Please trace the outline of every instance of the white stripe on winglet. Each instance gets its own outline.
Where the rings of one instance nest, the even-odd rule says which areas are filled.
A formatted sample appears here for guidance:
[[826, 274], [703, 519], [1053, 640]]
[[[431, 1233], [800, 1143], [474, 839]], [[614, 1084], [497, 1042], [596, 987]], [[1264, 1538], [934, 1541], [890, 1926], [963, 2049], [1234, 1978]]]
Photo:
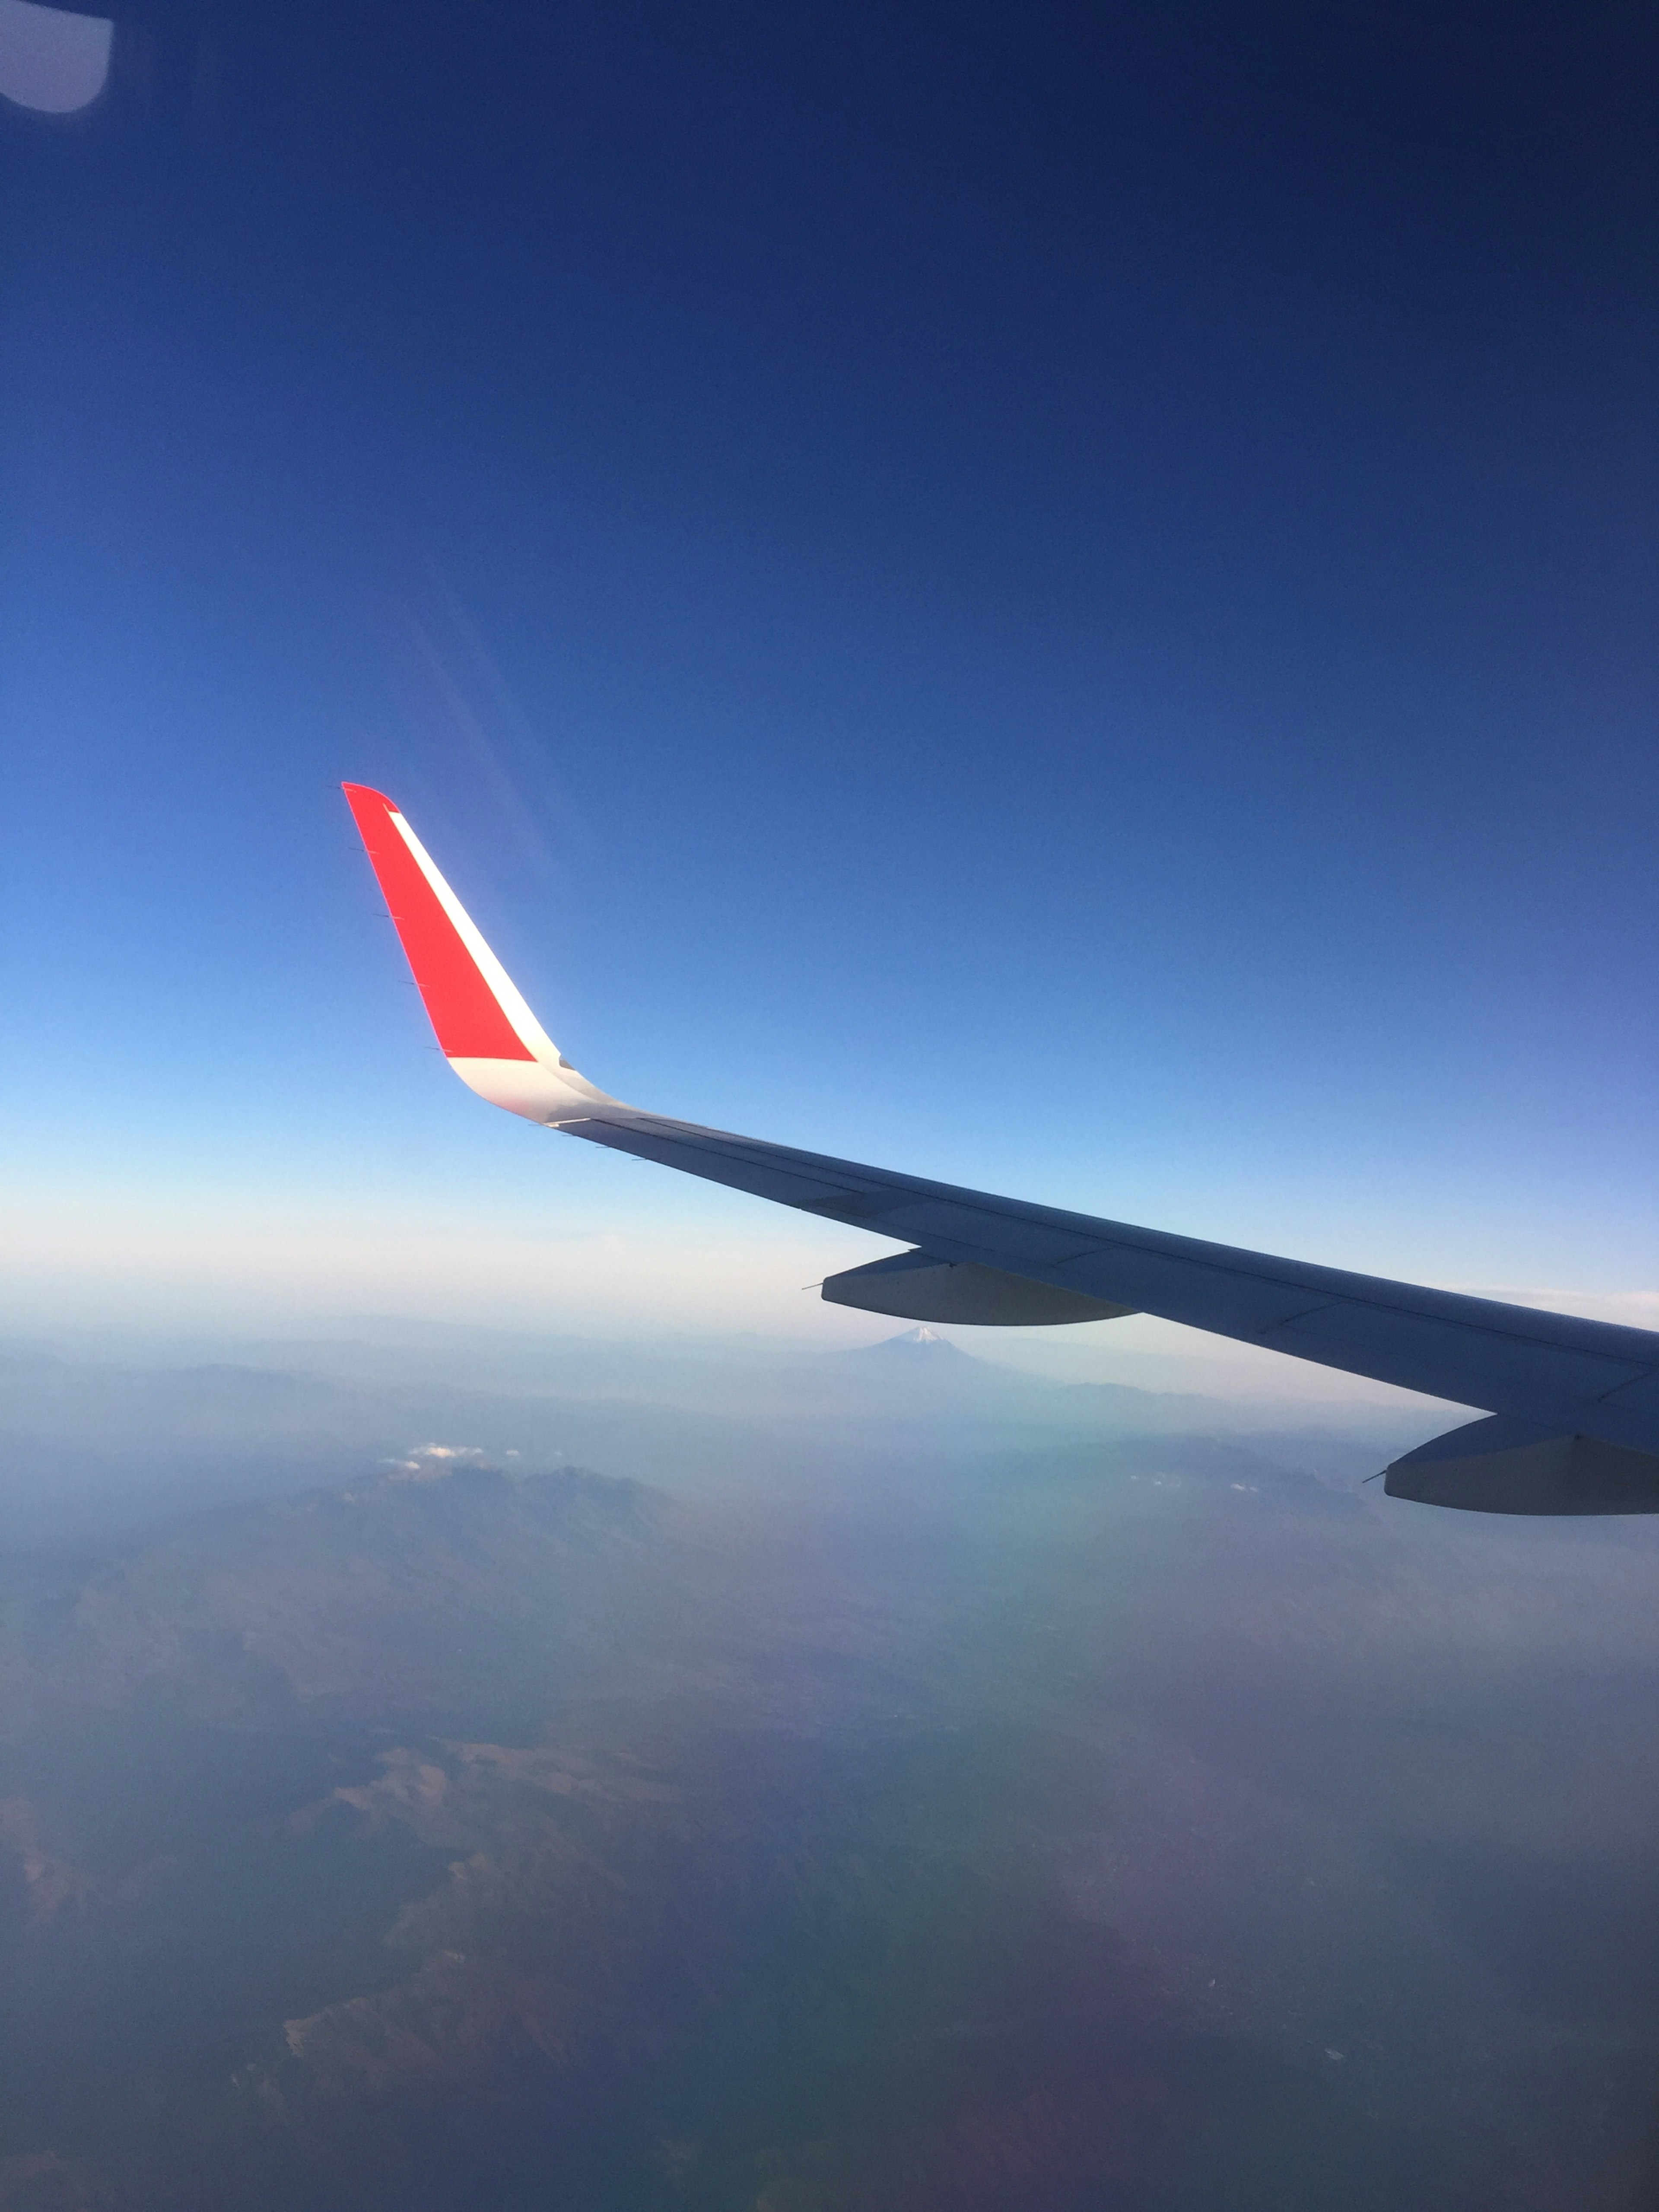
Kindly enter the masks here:
[[391, 808], [390, 819], [409, 848], [437, 899], [454, 927], [514, 1030], [528, 1050], [551, 1066], [559, 1066], [562, 1056], [542, 1027], [400, 812]]

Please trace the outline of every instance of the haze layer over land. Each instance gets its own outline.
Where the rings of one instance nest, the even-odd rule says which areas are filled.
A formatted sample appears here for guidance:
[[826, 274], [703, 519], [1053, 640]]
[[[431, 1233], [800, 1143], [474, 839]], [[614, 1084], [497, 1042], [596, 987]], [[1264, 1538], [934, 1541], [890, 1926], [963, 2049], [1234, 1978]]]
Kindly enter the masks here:
[[[1202, 2212], [1493, 2203], [1559, 2212], [1646, 2204], [1659, 2059], [1650, 1589], [1659, 1548], [1647, 1523], [1529, 1524], [1437, 1514], [1381, 1498], [1375, 1408], [1297, 1429], [1212, 1401], [1037, 1382], [925, 1339], [782, 1360], [755, 1347], [658, 1359], [544, 1347], [539, 1389], [521, 1340], [408, 1341], [240, 1347], [240, 1360], [119, 1369], [13, 1348], [9, 1422], [57, 1395], [59, 1462], [21, 1494], [58, 1497], [64, 1520], [7, 1547], [0, 1631], [1, 2206], [51, 2208], [544, 2205], [1070, 2208], [1103, 2202]], [[119, 1537], [92, 1525], [125, 1482]]]

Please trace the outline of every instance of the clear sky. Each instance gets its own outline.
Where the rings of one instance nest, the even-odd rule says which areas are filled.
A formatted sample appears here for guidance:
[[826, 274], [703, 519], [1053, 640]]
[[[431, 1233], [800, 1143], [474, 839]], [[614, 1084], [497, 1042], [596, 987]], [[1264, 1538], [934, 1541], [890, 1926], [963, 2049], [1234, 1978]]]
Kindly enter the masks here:
[[1655, 1322], [1656, 315], [1653, 17], [1637, 7], [1335, 5], [392, 8], [270, 9], [193, 52], [118, 38], [109, 88], [79, 116], [3, 113], [4, 1142], [16, 1264], [2, 1320], [404, 1310], [605, 1328], [867, 1329], [798, 1287], [884, 1247], [546, 1136], [475, 1102], [437, 1059], [336, 787], [351, 777], [396, 797], [565, 1051], [606, 1087], [646, 1105], [823, 1150], [1274, 1251]]

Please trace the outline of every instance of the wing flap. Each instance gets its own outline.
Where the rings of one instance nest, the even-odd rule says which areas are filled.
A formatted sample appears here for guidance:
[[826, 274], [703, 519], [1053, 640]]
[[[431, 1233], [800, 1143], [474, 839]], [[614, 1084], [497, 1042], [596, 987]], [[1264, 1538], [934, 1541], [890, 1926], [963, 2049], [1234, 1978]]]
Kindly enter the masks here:
[[1363, 1333], [1364, 1355], [1380, 1367], [1425, 1378], [1409, 1386], [1455, 1400], [1465, 1382], [1468, 1355], [1478, 1341], [1484, 1388], [1503, 1391], [1512, 1402], [1521, 1392], [1540, 1407], [1602, 1400], [1640, 1372], [1630, 1364], [1568, 1347], [1522, 1339], [1486, 1328], [1367, 1303], [1363, 1307], [1350, 1300], [1333, 1302], [1273, 1329], [1264, 1339], [1269, 1345], [1324, 1364], [1346, 1365]]

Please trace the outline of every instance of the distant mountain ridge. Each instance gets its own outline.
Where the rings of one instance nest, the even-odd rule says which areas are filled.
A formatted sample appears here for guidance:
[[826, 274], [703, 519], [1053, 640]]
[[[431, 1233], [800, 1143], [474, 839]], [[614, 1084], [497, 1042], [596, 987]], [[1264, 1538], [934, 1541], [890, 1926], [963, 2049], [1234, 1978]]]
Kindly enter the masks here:
[[514, 1683], [544, 1703], [553, 1689], [621, 1670], [696, 1617], [709, 1581], [704, 1516], [637, 1483], [573, 1469], [518, 1477], [465, 1458], [410, 1471], [408, 1463], [358, 1483], [212, 1514], [10, 1610], [0, 1638], [0, 1738], [14, 1735], [52, 1710], [119, 1707], [137, 1698], [198, 1720], [273, 1722], [289, 1708], [460, 1717], [512, 1698]]
[[[517, 1346], [514, 1364], [469, 1383], [424, 1356], [382, 1354], [366, 1345], [249, 1345], [247, 1356], [166, 1365], [66, 1358], [43, 1346], [0, 1345], [0, 1553], [102, 1547], [213, 1508], [362, 1479], [428, 1440], [473, 1449], [501, 1467], [601, 1466], [688, 1498], [808, 1497], [834, 1492], [853, 1466], [892, 1473], [974, 1455], [1131, 1436], [1341, 1430], [1341, 1408], [1297, 1409], [1140, 1389], [1123, 1383], [1062, 1381], [1002, 1364], [922, 1327], [855, 1349], [742, 1348], [727, 1359], [656, 1345], [550, 1344], [539, 1367]], [[1431, 1432], [1434, 1415], [1365, 1413], [1367, 1437], [1405, 1446]]]

